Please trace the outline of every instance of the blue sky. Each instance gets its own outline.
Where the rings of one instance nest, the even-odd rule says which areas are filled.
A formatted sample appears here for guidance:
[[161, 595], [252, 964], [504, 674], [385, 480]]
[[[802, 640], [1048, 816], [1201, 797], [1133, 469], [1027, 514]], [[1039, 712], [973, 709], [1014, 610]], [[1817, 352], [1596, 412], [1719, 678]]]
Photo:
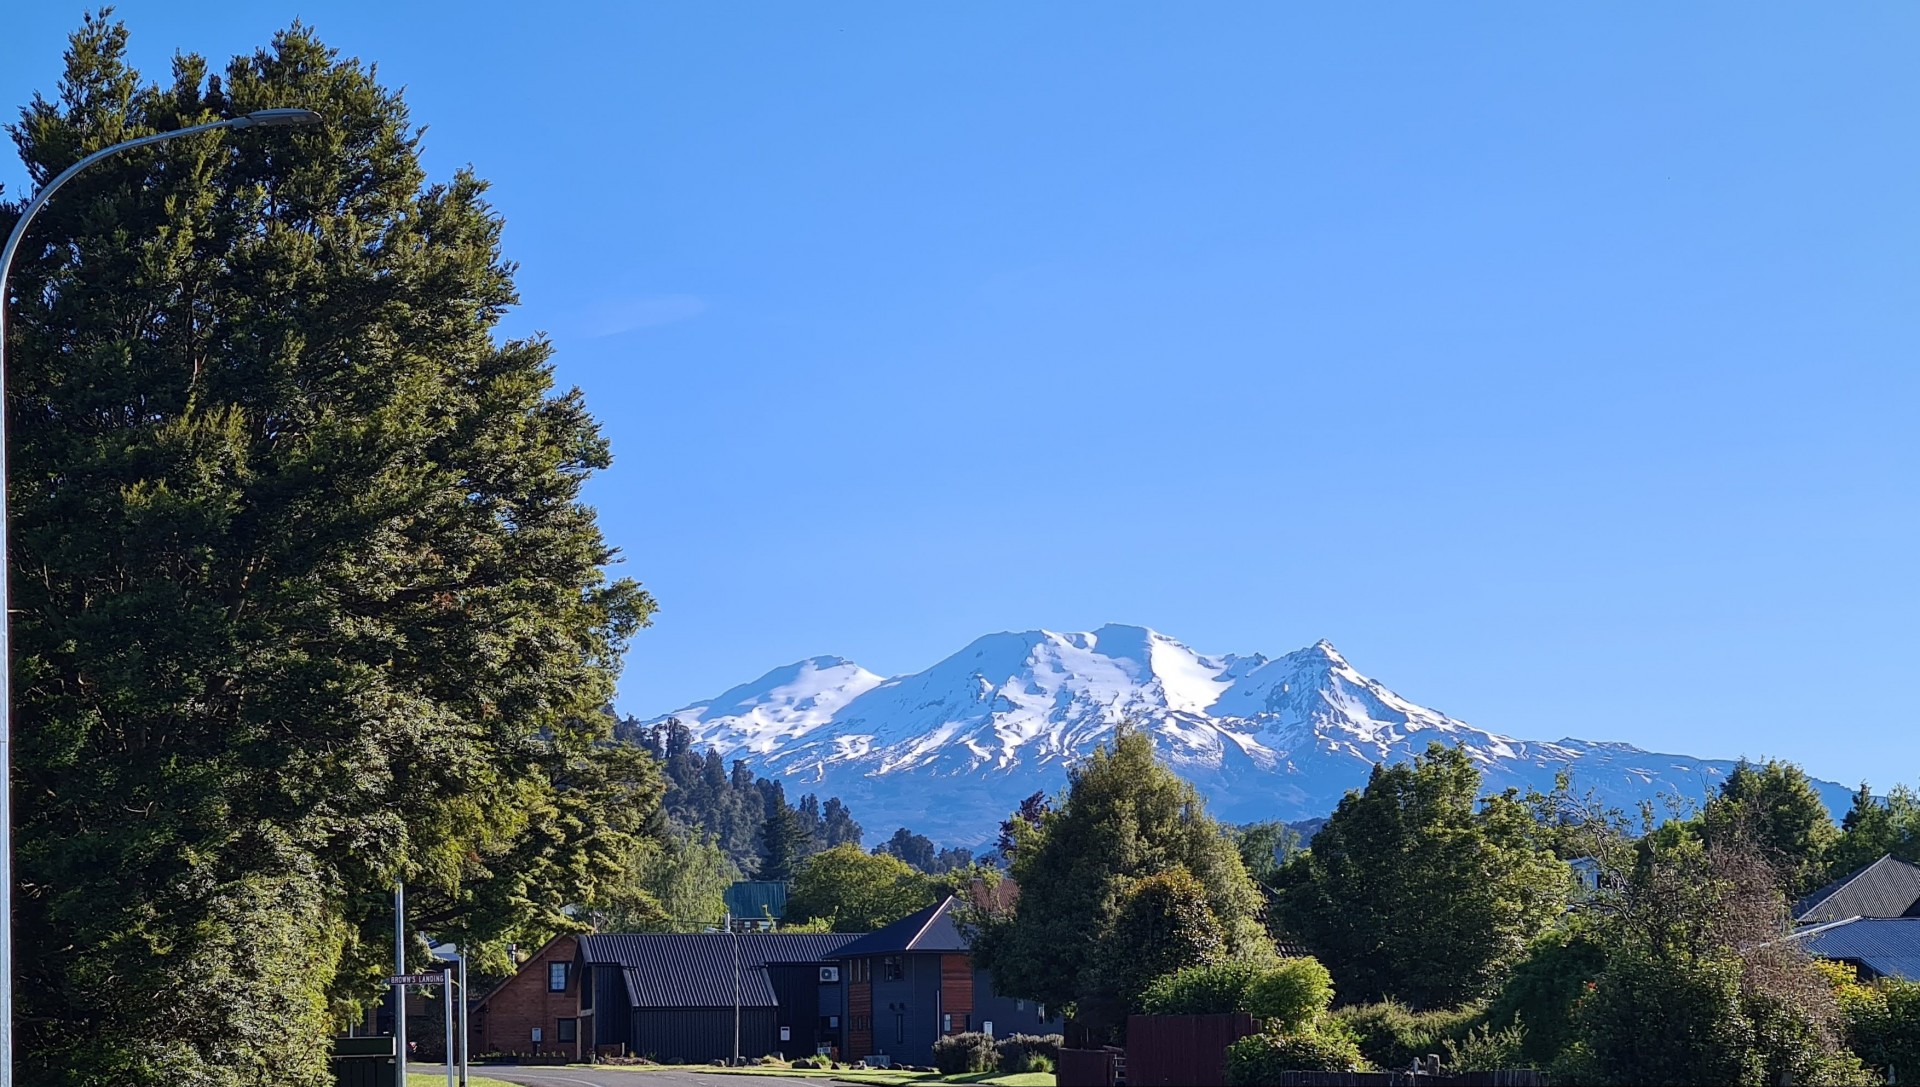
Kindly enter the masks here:
[[[1284, 652], [1323, 637], [1406, 697], [1520, 737], [1614, 739], [1705, 756], [1782, 755], [1841, 782], [1920, 780], [1914, 669], [1920, 230], [1920, 9], [1898, 5], [1076, 5], [121, 3], [141, 65], [157, 76], [176, 48], [226, 58], [298, 16], [408, 90], [436, 177], [469, 162], [492, 183], [525, 300], [508, 331], [552, 334], [563, 380], [584, 388], [620, 459], [591, 490], [607, 532], [664, 608], [629, 656], [621, 707], [651, 715], [808, 655], [840, 653], [881, 672], [917, 670], [986, 631], [1140, 622], [1211, 652]], [[11, 14], [0, 47], [0, 100], [51, 89], [79, 6], [37, 2]]]

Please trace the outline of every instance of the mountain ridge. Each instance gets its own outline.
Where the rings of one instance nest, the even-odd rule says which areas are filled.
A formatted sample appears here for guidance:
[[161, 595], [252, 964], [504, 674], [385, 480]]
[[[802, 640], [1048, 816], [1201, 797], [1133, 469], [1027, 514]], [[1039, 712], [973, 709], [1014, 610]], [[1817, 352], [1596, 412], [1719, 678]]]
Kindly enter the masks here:
[[[1523, 740], [1482, 729], [1405, 698], [1358, 670], [1326, 639], [1286, 654], [1204, 654], [1152, 628], [1111, 624], [1086, 632], [1027, 631], [986, 634], [923, 671], [884, 678], [841, 656], [818, 656], [783, 666], [710, 699], [647, 720], [646, 725], [678, 717], [695, 741], [809, 791], [837, 791], [874, 830], [904, 825], [948, 843], [974, 845], [987, 840], [1022, 797], [1065, 785], [1067, 769], [1128, 719], [1149, 731], [1166, 761], [1201, 790], [1214, 814], [1234, 822], [1324, 817], [1349, 789], [1362, 786], [1374, 762], [1403, 762], [1436, 741], [1462, 745], [1480, 768], [1487, 788], [1549, 788], [1562, 770], [1571, 774], [1574, 788], [1629, 811], [1664, 794], [1699, 803], [1724, 777], [1735, 761], [1652, 752], [1619, 741]], [[1852, 791], [1833, 782], [1815, 782], [1829, 806], [1844, 812]]]

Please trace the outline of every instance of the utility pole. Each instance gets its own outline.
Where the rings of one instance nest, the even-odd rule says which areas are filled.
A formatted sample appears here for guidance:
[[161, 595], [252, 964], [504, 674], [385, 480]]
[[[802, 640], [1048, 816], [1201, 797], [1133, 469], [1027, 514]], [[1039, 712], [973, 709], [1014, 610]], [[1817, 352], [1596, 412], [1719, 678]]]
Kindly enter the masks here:
[[[407, 1070], [406, 985], [397, 982], [393, 987], [394, 1013], [394, 1033], [396, 1049], [397, 1080], [400, 1087], [406, 1087]], [[396, 957], [395, 978], [406, 974], [406, 941], [404, 915], [404, 884], [397, 881], [394, 894], [395, 912], [395, 953]]]

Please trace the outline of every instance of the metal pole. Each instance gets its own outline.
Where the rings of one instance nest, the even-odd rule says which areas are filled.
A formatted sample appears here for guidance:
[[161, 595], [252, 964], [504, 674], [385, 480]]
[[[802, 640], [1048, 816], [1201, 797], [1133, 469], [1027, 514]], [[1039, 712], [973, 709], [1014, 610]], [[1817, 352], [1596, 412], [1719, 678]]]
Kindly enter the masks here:
[[444, 966], [442, 972], [445, 1052], [443, 1058], [445, 1064], [447, 1087], [456, 1087], [456, 1072], [454, 1054], [454, 973], [451, 966]]
[[729, 913], [728, 918], [728, 927], [732, 940], [735, 974], [733, 1064], [737, 1066], [741, 1064], [741, 965], [738, 938], [739, 933], [735, 930]]
[[459, 1020], [459, 1068], [458, 1087], [468, 1087], [469, 1069], [470, 1028], [468, 1021], [470, 1000], [468, 996], [467, 979], [467, 967], [464, 944], [458, 947]]
[[[394, 1031], [397, 1066], [397, 1078], [399, 1087], [405, 1087], [407, 1074], [406, 985], [397, 983], [393, 986], [394, 1012]], [[405, 975], [407, 971], [404, 911], [404, 883], [396, 883], [394, 895], [395, 909], [395, 952], [396, 958], [395, 977]]]
[[217, 129], [310, 124], [320, 120], [319, 115], [305, 110], [276, 109], [123, 141], [85, 156], [54, 177], [27, 204], [0, 253], [0, 1087], [13, 1087], [13, 1004], [12, 905], [13, 889], [11, 815], [11, 727], [10, 606], [7, 522], [8, 506], [5, 423], [5, 306], [9, 271], [27, 228], [50, 197], [71, 178], [89, 166], [116, 153], [178, 137]]

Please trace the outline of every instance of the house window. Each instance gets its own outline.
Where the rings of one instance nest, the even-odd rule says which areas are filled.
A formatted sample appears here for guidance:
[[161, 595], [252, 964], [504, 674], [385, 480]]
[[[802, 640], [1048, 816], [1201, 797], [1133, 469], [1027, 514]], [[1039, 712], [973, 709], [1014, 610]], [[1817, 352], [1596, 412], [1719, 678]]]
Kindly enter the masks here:
[[883, 961], [883, 975], [885, 981], [896, 981], [901, 980], [903, 973], [902, 959], [897, 956], [888, 956]]
[[577, 1038], [577, 1020], [572, 1018], [564, 1018], [558, 1020], [556, 1037], [557, 1041], [562, 1043], [575, 1042]]
[[943, 1014], [942, 1019], [942, 1033], [950, 1033], [953, 1031], [953, 1016], [950, 1014]]
[[550, 992], [563, 992], [567, 989], [568, 981], [569, 963], [563, 962], [551, 962], [549, 966], [549, 979], [548, 984]]

